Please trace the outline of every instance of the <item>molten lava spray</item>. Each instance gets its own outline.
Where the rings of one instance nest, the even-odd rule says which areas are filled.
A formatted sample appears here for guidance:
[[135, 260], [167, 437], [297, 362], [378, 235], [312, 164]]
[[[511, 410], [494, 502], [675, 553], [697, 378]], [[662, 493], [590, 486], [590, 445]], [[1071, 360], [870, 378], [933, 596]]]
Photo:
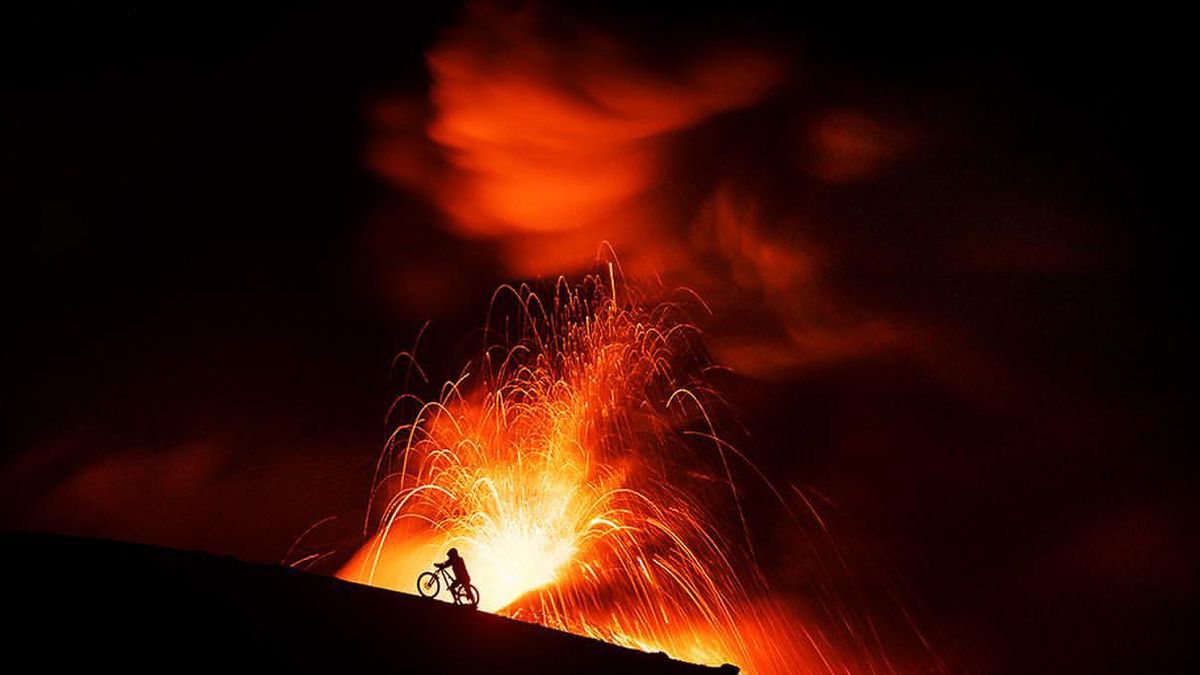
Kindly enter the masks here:
[[497, 291], [486, 330], [490, 338], [479, 362], [443, 387], [439, 400], [424, 402], [405, 394], [396, 405], [409, 406], [379, 460], [374, 513], [382, 514], [374, 537], [340, 573], [348, 579], [411, 591], [417, 576], [453, 545], [465, 556], [481, 594], [481, 608], [543, 625], [701, 663], [734, 662], [750, 672], [847, 672], [819, 631], [811, 631], [772, 593], [753, 560], [731, 464], [745, 459], [716, 433], [709, 410], [716, 399], [704, 376], [710, 367], [682, 303], [644, 303], [619, 286], [611, 266], [573, 286], [561, 279], [548, 293], [506, 286]]

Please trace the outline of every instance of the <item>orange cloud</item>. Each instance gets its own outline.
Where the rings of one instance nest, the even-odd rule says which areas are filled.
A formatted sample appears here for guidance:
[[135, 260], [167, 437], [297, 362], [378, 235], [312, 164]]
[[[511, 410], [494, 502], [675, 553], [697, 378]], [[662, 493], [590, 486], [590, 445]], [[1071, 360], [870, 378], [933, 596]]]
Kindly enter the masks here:
[[[813, 363], [855, 356], [891, 343], [899, 331], [885, 319], [847, 305], [823, 279], [828, 254], [803, 237], [796, 217], [762, 208], [767, 194], [725, 167], [738, 159], [737, 142], [699, 158], [710, 176], [696, 178], [686, 165], [697, 135], [718, 116], [762, 105], [783, 85], [789, 66], [776, 55], [758, 48], [696, 45], [689, 58], [673, 66], [646, 64], [618, 39], [584, 26], [572, 26], [570, 40], [547, 28], [536, 6], [513, 11], [477, 3], [427, 56], [432, 83], [426, 101], [401, 96], [379, 103], [372, 112], [377, 131], [369, 162], [383, 176], [426, 197], [444, 214], [446, 227], [454, 236], [492, 246], [507, 274], [520, 278], [575, 273], [592, 264], [601, 241], [611, 244], [632, 276], [657, 275], [669, 284], [692, 287], [721, 310], [709, 336], [718, 354], [745, 372], [764, 375]], [[900, 152], [902, 137], [888, 126], [851, 111], [841, 110], [815, 118], [801, 167], [776, 169], [805, 180], [815, 172], [823, 181], [842, 182], [868, 177]], [[782, 148], [792, 147], [785, 130], [780, 130]]]

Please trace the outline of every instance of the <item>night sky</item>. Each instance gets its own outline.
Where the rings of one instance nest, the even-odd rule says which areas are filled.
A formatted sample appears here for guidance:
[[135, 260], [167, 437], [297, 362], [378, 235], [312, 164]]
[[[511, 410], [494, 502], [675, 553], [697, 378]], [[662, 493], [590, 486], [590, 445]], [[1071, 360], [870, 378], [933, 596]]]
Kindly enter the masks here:
[[[763, 46], [790, 64], [771, 91], [753, 103], [673, 132], [661, 186], [671, 186], [678, 223], [618, 245], [618, 254], [667, 251], [718, 185], [737, 184], [775, 224], [764, 235], [820, 250], [819, 293], [737, 291], [737, 267], [722, 260], [671, 266], [668, 282], [693, 284], [714, 304], [713, 353], [734, 368], [721, 384], [745, 426], [743, 444], [773, 478], [819, 491], [836, 506], [841, 534], [864, 567], [884, 567], [903, 583], [949, 670], [973, 672], [1182, 672], [1194, 628], [1183, 620], [1197, 592], [1194, 478], [1181, 436], [1188, 322], [1194, 303], [1181, 291], [1184, 219], [1166, 207], [1185, 129], [1176, 122], [1178, 42], [1126, 16], [977, 15], [793, 16], [742, 6], [685, 12], [598, 3], [549, 13], [557, 21], [618, 36], [648, 72], [665, 72], [717, 39]], [[0, 130], [3, 146], [8, 427], [0, 468], [0, 527], [134, 540], [274, 563], [310, 524], [335, 515], [304, 547], [345, 557], [362, 541], [362, 519], [388, 404], [400, 387], [389, 366], [428, 320], [420, 361], [437, 382], [475, 354], [479, 327], [496, 284], [525, 279], [510, 239], [467, 236], [429, 192], [397, 180], [371, 160], [383, 102], [424, 100], [431, 83], [424, 56], [463, 16], [460, 7], [304, 3], [300, 8], [220, 9], [206, 3], [167, 10], [133, 3], [98, 9], [64, 1], [4, 18]], [[825, 136], [809, 134], [816, 164], [791, 165], [781, 149], [794, 125], [849, 133], [884, 139], [890, 164], [819, 164]], [[807, 357], [747, 360], [747, 331], [767, 339], [816, 324], [836, 326]], [[857, 327], [877, 316], [899, 337], [884, 339]]]

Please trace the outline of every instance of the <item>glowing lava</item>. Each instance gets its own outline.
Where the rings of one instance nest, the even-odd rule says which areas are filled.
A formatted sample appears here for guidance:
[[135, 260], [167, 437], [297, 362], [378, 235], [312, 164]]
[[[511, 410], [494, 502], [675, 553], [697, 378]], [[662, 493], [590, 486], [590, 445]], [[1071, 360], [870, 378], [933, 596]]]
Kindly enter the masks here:
[[709, 366], [683, 310], [673, 302], [646, 306], [632, 298], [620, 303], [612, 267], [605, 276], [592, 276], [576, 287], [561, 280], [550, 293], [504, 286], [495, 297], [487, 331], [493, 337], [478, 364], [444, 387], [437, 401], [424, 402], [405, 394], [396, 405], [411, 406], [380, 457], [375, 512], [382, 514], [373, 538], [341, 572], [342, 577], [412, 592], [415, 577], [453, 545], [465, 556], [485, 610], [637, 648], [706, 663], [734, 662], [756, 672], [796, 672], [807, 663], [821, 663], [830, 647], [811, 637], [777, 601], [762, 601], [766, 587], [740, 536], [726, 538], [722, 529], [745, 527], [728, 464], [738, 453], [716, 436], [704, 402], [711, 397], [703, 376]]

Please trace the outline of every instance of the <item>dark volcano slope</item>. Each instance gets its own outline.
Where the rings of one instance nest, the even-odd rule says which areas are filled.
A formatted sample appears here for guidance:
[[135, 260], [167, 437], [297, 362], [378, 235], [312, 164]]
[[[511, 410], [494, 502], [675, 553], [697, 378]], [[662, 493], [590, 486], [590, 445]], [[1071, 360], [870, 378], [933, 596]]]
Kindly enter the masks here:
[[31, 534], [0, 534], [4, 591], [2, 604], [5, 626], [0, 646], [3, 662], [54, 672], [70, 667], [88, 668], [92, 672], [191, 671], [199, 667], [238, 671], [249, 666], [283, 670], [390, 673], [635, 673], [692, 674], [737, 672], [731, 666], [720, 669], [696, 666], [436, 601], [344, 582], [277, 566], [258, 565], [196, 553], [125, 543]]

